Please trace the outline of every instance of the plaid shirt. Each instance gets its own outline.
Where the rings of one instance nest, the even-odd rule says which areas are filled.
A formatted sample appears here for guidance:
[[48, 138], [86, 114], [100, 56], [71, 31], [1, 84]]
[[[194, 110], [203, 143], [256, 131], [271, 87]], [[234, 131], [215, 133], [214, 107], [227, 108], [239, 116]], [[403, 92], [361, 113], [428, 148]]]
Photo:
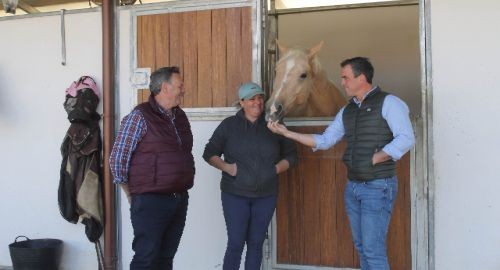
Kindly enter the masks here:
[[121, 123], [120, 128], [111, 152], [109, 162], [111, 171], [114, 177], [114, 183], [119, 184], [124, 184], [128, 182], [128, 174], [131, 157], [138, 143], [147, 132], [147, 126], [144, 118], [142, 114], [139, 110], [133, 110], [130, 114], [124, 117]]

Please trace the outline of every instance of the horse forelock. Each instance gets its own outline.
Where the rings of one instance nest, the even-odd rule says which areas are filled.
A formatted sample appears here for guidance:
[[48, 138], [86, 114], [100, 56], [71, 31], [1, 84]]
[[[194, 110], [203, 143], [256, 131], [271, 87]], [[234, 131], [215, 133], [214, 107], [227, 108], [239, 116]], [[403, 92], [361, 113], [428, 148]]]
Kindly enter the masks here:
[[[290, 58], [297, 59], [302, 57], [303, 58], [308, 58], [308, 51], [305, 49], [297, 47], [295, 47], [290, 49], [280, 58], [276, 64], [276, 66], [277, 66], [290, 59]], [[310, 61], [306, 61], [309, 63], [311, 69], [314, 73], [318, 73], [322, 70], [322, 66], [317, 56], [315, 54]]]
[[277, 63], [277, 65], [278, 65], [286, 60], [287, 60], [290, 58], [295, 58], [295, 59], [299, 57], [306, 57], [307, 55], [305, 51], [305, 50], [297, 48], [291, 48], [282, 56], [280, 58]]

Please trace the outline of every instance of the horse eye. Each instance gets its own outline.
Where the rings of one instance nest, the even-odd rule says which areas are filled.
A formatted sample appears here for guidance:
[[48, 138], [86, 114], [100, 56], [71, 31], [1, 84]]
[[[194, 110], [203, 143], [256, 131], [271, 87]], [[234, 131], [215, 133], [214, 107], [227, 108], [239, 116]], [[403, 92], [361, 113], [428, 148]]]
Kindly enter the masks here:
[[307, 78], [307, 73], [302, 73], [300, 76], [301, 79], [303, 79]]

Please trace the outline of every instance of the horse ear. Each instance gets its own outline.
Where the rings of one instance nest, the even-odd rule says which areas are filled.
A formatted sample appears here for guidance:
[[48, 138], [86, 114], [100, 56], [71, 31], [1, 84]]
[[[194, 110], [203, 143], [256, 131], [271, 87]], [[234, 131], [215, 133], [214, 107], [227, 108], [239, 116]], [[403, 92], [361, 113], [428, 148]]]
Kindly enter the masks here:
[[289, 49], [288, 47], [279, 43], [278, 39], [276, 39], [276, 43], [278, 47], [280, 54], [280, 55], [284, 55]]
[[322, 41], [317, 45], [315, 46], [310, 49], [309, 48], [309, 52], [308, 57], [311, 58], [315, 56], [321, 49], [324, 43], [324, 41]]

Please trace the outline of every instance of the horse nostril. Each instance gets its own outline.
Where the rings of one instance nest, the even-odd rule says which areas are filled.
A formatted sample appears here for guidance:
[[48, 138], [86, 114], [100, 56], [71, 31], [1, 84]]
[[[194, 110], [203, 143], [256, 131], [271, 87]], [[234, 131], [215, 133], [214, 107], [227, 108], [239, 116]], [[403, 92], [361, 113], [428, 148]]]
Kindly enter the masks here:
[[279, 106], [278, 104], [277, 110], [277, 114], [280, 114], [282, 112], [283, 108], [284, 107], [280, 104]]

